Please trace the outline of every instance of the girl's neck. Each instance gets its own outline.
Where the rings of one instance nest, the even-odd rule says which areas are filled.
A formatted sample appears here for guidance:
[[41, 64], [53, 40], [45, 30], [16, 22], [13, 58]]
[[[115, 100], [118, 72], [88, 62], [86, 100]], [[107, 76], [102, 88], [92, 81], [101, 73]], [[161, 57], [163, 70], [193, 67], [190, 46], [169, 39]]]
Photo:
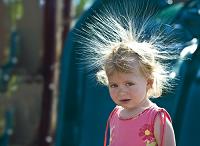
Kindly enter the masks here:
[[130, 117], [135, 117], [141, 113], [145, 110], [153, 105], [153, 103], [148, 99], [144, 100], [138, 105], [138, 106], [131, 109], [126, 109], [122, 107], [122, 111], [121, 109], [119, 116], [121, 117], [119, 118], [125, 119], [132, 118]]

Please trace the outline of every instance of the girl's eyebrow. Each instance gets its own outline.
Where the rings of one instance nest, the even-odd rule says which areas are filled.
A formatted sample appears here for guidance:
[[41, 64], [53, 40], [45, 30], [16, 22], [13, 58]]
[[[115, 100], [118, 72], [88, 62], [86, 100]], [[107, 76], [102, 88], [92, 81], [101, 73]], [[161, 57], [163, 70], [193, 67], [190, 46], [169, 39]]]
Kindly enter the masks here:
[[107, 82], [110, 84], [115, 84], [117, 83], [110, 81], [112, 82]]
[[125, 82], [133, 82], [133, 80], [129, 79], [125, 80], [123, 81]]
[[111, 80], [107, 82], [110, 84], [117, 84], [117, 81], [115, 80]]

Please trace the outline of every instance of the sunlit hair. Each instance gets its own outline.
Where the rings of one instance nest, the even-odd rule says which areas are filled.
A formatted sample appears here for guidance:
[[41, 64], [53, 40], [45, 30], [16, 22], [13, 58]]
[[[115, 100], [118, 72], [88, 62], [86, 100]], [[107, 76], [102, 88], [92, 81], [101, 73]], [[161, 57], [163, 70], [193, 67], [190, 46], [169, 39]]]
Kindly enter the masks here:
[[107, 77], [115, 71], [128, 73], [131, 72], [138, 67], [145, 77], [153, 80], [153, 85], [148, 94], [149, 96], [158, 97], [162, 94], [162, 90], [169, 87], [168, 81], [169, 81], [168, 67], [166, 61], [174, 58], [176, 44], [172, 36], [172, 31], [166, 34], [166, 30], [165, 25], [160, 23], [158, 24], [153, 21], [153, 15], [142, 15], [141, 14], [139, 18], [137, 14], [139, 7], [136, 11], [136, 7], [130, 8], [131, 6], [123, 4], [126, 13], [122, 13], [118, 11], [116, 5], [112, 5], [104, 7], [101, 14], [95, 14], [87, 24], [78, 34], [79, 38], [79, 42], [82, 48], [82, 52], [80, 52], [88, 63], [90, 69], [97, 69], [99, 70], [96, 74], [98, 81], [108, 86], [108, 81]]
[[130, 73], [139, 70], [146, 79], [149, 79], [153, 81], [153, 83], [152, 87], [148, 92], [148, 96], [152, 96], [157, 97], [161, 95], [162, 91], [162, 90], [167, 84], [167, 75], [165, 69], [165, 67], [160, 64], [155, 58], [157, 51], [151, 47], [154, 47], [149, 44], [149, 43], [144, 42], [140, 43], [134, 42], [129, 43], [121, 44], [118, 46], [113, 47], [112, 53], [108, 54], [108, 56], [106, 57], [104, 65], [102, 69], [96, 74], [97, 76], [98, 81], [106, 85], [108, 85], [108, 77], [112, 75], [115, 72]]

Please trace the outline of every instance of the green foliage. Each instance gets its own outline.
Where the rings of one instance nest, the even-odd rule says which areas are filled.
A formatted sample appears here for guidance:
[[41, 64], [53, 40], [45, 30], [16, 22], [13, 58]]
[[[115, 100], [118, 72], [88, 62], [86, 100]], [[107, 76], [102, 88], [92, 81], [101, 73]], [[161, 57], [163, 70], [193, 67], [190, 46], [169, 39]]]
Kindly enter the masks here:
[[80, 16], [85, 9], [86, 5], [89, 3], [91, 3], [91, 0], [80, 0], [80, 2], [78, 4], [75, 8], [75, 16], [76, 18]]

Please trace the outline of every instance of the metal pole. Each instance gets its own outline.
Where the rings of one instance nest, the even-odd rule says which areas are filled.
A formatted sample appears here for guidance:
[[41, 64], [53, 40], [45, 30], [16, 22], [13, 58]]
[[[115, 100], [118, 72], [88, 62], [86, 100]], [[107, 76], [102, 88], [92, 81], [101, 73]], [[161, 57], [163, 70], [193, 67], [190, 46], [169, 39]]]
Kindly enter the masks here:
[[44, 26], [43, 24], [44, 32], [44, 42], [43, 61], [43, 68], [42, 66], [43, 71], [43, 75], [44, 83], [42, 96], [41, 113], [40, 126], [39, 124], [38, 142], [39, 146], [49, 146], [52, 141], [50, 130], [51, 123], [52, 103], [53, 93], [53, 89], [51, 88], [53, 84], [54, 70], [55, 57], [56, 53], [55, 48], [55, 15], [56, 1], [54, 0], [47, 0], [45, 1], [44, 10]]
[[69, 32], [70, 28], [71, 18], [71, 0], [64, 0], [63, 16], [64, 25], [63, 28], [63, 32], [62, 36], [63, 42], [63, 44], [65, 40], [68, 32]]

